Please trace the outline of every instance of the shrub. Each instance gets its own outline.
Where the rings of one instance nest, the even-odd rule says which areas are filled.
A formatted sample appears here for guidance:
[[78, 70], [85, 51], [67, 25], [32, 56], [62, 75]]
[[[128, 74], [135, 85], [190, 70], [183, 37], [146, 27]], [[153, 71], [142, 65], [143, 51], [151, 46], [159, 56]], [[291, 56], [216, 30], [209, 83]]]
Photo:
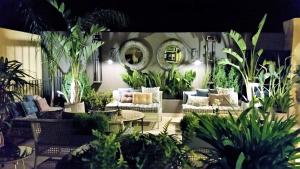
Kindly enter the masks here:
[[84, 101], [86, 106], [87, 110], [105, 110], [105, 106], [110, 102], [112, 101], [112, 93], [111, 91], [97, 92], [95, 90], [91, 89], [92, 90], [89, 90], [83, 98], [82, 100]]

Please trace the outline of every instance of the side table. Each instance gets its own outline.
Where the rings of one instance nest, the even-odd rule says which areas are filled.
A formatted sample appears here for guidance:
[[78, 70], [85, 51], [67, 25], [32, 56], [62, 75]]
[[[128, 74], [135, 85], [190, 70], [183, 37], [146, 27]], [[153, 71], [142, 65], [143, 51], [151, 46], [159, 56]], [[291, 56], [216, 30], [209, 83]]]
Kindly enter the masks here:
[[[14, 169], [17, 169], [17, 166], [20, 160], [22, 163], [22, 168], [25, 169], [26, 169], [25, 166], [24, 160], [28, 158], [33, 152], [33, 149], [31, 147], [25, 146], [18, 146], [17, 148], [19, 149], [18, 153], [5, 153], [5, 155], [1, 155], [0, 159], [0, 163], [3, 168], [4, 164], [13, 163], [14, 165]], [[13, 152], [17, 152], [15, 151], [10, 151]]]

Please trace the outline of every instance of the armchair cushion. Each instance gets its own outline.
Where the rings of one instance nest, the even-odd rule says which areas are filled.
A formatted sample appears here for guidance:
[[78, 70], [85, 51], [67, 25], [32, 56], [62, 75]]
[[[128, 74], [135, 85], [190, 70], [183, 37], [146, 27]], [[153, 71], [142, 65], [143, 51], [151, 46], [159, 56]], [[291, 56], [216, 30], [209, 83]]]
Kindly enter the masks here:
[[40, 99], [36, 100], [37, 105], [39, 109], [39, 111], [43, 111], [41, 112], [47, 111], [51, 108], [50, 107], [47, 102], [45, 98]]

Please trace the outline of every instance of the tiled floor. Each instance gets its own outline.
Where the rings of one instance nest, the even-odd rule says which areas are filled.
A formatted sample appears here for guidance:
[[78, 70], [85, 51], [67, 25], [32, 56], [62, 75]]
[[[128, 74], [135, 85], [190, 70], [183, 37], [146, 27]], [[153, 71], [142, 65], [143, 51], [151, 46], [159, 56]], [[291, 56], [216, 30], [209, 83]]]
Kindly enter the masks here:
[[[181, 134], [179, 128], [179, 123], [183, 116], [183, 114], [181, 113], [163, 113], [162, 116], [162, 121], [160, 122], [159, 129], [154, 129], [145, 131], [145, 133], [149, 133], [156, 134], [160, 133], [160, 131], [162, 131], [165, 125], [170, 121], [170, 123], [168, 129], [168, 133], [177, 135], [180, 140], [181, 138]], [[28, 159], [24, 160], [25, 162], [25, 168], [28, 169], [32, 169], [34, 164], [34, 155], [31, 155]], [[5, 164], [3, 168], [1, 169], [14, 169], [14, 164]], [[21, 145], [24, 145], [34, 147], [34, 143], [33, 140], [30, 140]], [[46, 160], [48, 158], [39, 157], [38, 160], [38, 164]], [[18, 165], [17, 164], [17, 169], [23, 169], [22, 163], [20, 161]]]

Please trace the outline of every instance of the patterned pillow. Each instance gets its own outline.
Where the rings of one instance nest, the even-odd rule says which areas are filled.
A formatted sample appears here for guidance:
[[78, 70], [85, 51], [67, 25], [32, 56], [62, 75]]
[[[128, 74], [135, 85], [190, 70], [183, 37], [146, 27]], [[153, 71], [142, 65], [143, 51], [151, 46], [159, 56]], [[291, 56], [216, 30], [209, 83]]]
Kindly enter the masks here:
[[122, 96], [121, 95], [121, 99], [120, 102], [123, 103], [132, 103], [132, 101], [133, 93], [125, 92], [124, 92]]
[[120, 102], [123, 95], [123, 93], [127, 93], [132, 92], [135, 90], [132, 88], [118, 88], [119, 96], [118, 102], [119, 100]]
[[154, 103], [158, 103], [160, 99], [160, 87], [156, 87], [150, 88], [142, 87], [142, 93], [152, 93], [152, 102]]
[[132, 103], [135, 104], [152, 104], [152, 93], [144, 93], [137, 92], [133, 93], [133, 99]]
[[50, 107], [47, 102], [45, 98], [41, 98], [43, 99], [38, 99], [36, 102], [40, 112], [41, 110], [42, 112], [47, 111], [51, 108]]
[[209, 104], [209, 99], [208, 97], [194, 96], [189, 95], [188, 98], [187, 104], [189, 105], [198, 106], [196, 107], [203, 106], [208, 106]]
[[230, 95], [228, 94], [209, 94], [209, 104], [211, 105], [226, 106], [232, 106], [230, 102]]

